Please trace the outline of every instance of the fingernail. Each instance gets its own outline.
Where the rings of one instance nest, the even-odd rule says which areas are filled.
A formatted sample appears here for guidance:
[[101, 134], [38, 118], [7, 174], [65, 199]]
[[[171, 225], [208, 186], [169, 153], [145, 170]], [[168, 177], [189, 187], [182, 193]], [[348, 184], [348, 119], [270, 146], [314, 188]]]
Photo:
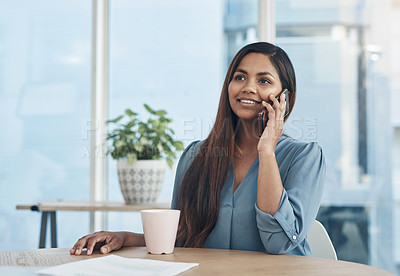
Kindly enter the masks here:
[[108, 251], [108, 249], [107, 248], [103, 248], [102, 251], [103, 253], [107, 253]]
[[87, 250], [87, 255], [90, 255], [91, 254], [91, 250]]

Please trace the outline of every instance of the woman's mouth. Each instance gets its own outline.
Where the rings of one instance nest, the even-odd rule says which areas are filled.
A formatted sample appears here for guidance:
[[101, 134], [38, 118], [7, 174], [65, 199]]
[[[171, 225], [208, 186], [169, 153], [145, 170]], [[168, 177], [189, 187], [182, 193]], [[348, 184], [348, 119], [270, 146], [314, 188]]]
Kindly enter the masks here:
[[248, 99], [238, 99], [238, 101], [241, 105], [248, 106], [254, 106], [258, 104], [260, 104], [260, 102]]

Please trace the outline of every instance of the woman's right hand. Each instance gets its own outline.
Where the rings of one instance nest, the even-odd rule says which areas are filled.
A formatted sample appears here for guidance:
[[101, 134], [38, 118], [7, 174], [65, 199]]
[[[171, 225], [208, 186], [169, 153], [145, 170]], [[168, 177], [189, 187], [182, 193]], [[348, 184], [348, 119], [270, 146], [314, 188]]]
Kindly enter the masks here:
[[83, 249], [87, 247], [87, 255], [91, 255], [94, 249], [99, 249], [102, 254], [108, 253], [114, 250], [117, 250], [124, 246], [139, 245], [143, 245], [137, 242], [137, 244], [128, 243], [127, 240], [138, 240], [140, 235], [134, 233], [124, 232], [115, 232], [101, 231], [91, 234], [87, 235], [79, 239], [75, 244], [70, 251], [70, 255], [80, 255]]

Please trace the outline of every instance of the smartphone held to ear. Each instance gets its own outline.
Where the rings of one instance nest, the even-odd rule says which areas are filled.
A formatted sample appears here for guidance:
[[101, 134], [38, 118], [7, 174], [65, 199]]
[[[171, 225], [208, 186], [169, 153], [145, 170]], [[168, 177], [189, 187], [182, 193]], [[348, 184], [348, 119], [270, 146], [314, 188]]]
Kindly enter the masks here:
[[[265, 109], [258, 113], [258, 134], [260, 138], [268, 121], [268, 111]], [[286, 106], [284, 116], [285, 117], [288, 115], [289, 111], [289, 102], [288, 91], [289, 90], [285, 89], [283, 91], [276, 96], [276, 97], [280, 102], [280, 98], [283, 93], [285, 96]]]

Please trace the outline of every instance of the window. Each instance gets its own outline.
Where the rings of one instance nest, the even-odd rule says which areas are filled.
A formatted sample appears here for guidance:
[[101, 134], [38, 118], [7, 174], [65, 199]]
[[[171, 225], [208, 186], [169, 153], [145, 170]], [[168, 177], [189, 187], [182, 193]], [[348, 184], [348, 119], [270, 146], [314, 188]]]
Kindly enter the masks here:
[[[2, 238], [0, 250], [38, 248], [40, 216], [32, 213], [15, 210], [15, 205], [43, 200], [70, 199], [82, 200], [89, 199], [89, 159], [86, 155], [90, 140], [85, 129], [85, 122], [90, 119], [91, 51], [91, 1], [0, 1], [0, 124], [2, 131], [0, 138], [0, 231]], [[69, 246], [88, 229], [88, 213], [64, 213], [58, 219], [58, 228], [62, 230], [58, 243], [61, 248]]]
[[390, 95], [390, 74], [390, 62], [382, 58], [384, 45], [383, 39], [374, 40], [378, 27], [385, 28], [390, 22], [378, 23], [377, 14], [389, 8], [361, 0], [344, 2], [326, 2], [306, 1], [301, 3], [290, 1], [276, 1], [277, 43], [285, 49], [291, 57], [297, 70], [299, 96], [296, 108], [286, 126], [288, 133], [302, 140], [316, 139], [324, 149], [327, 166], [327, 179], [321, 208], [317, 218], [325, 225], [335, 246], [339, 259], [369, 264], [391, 271], [395, 270], [396, 263], [393, 244], [395, 238], [391, 227], [397, 221], [393, 219], [394, 211], [391, 172], [391, 151], [395, 146], [391, 141], [392, 125], [387, 106]]
[[[143, 106], [144, 102], [155, 109], [165, 109], [173, 120], [172, 126], [176, 134], [176, 139], [182, 140], [186, 146], [194, 140], [204, 139], [208, 134], [212, 122], [215, 118], [224, 75], [223, 69], [223, 2], [210, 0], [204, 1], [167, 1], [160, 0], [144, 1], [127, 1], [117, 0], [110, 3], [110, 67], [109, 118], [116, 118], [127, 108], [134, 110], [143, 118], [147, 118], [147, 113]], [[131, 229], [141, 232], [140, 214], [116, 213], [108, 213], [108, 224], [110, 229]], [[108, 164], [109, 200], [123, 200], [118, 181], [116, 162], [110, 158]], [[174, 172], [167, 169], [159, 201], [170, 202], [174, 180]]]

